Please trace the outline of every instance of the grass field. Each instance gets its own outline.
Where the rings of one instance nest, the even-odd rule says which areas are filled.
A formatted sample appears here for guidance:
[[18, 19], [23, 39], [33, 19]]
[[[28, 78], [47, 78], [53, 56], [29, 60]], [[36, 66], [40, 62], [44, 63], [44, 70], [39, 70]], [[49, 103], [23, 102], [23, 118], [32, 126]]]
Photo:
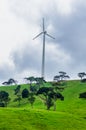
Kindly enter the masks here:
[[[63, 92], [62, 93], [66, 99], [63, 101], [58, 100], [57, 103], [57, 110], [55, 111], [54, 112], [52, 107], [50, 111], [45, 110], [47, 109], [46, 108], [40, 99], [37, 97], [33, 110], [27, 100], [22, 100], [21, 103], [20, 107], [19, 107], [17, 102], [13, 102], [14, 97], [15, 98], [13, 89], [16, 87], [14, 86], [0, 87], [0, 90], [4, 90], [8, 92], [9, 92], [11, 99], [10, 103], [9, 103], [7, 108], [0, 108], [0, 130], [86, 130], [86, 100], [84, 99], [80, 99], [79, 97], [79, 93], [84, 92], [86, 91], [86, 83], [82, 83], [79, 81], [68, 81]], [[22, 90], [23, 88], [27, 88], [30, 86], [26, 85], [22, 85]], [[49, 82], [47, 85], [49, 86]]]

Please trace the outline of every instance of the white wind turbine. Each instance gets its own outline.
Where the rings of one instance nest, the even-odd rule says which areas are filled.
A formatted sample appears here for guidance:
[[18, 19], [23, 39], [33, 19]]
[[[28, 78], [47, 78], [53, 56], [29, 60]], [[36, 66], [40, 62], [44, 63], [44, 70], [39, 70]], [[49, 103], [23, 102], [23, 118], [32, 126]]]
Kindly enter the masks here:
[[37, 35], [37, 36], [33, 38], [33, 40], [37, 38], [38, 37], [43, 34], [43, 46], [42, 59], [42, 68], [41, 77], [44, 79], [45, 66], [45, 36], [47, 36], [53, 39], [55, 39], [53, 36], [49, 35], [45, 29], [44, 17], [43, 19], [43, 31]]

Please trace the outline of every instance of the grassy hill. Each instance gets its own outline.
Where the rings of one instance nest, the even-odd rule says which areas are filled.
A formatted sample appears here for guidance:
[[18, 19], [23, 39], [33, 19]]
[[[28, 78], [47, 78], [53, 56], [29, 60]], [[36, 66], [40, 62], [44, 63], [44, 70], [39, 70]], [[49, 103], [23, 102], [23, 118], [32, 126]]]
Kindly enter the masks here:
[[[79, 93], [84, 92], [86, 91], [86, 83], [82, 83], [79, 81], [68, 81], [65, 86], [65, 88], [63, 92], [62, 93], [66, 99], [63, 101], [58, 100], [57, 103], [57, 110], [55, 111], [54, 112], [52, 107], [50, 111], [45, 110], [47, 109], [46, 108], [40, 99], [37, 97], [36, 101], [34, 105], [34, 106], [33, 110], [30, 105], [26, 99], [21, 101], [21, 104], [19, 108], [17, 102], [13, 102], [14, 98], [15, 98], [14, 91], [13, 91], [16, 86], [6, 86], [0, 87], [0, 90], [4, 90], [8, 92], [10, 94], [11, 100], [7, 108], [0, 108], [0, 130], [39, 130], [78, 130], [86, 130], [86, 100], [84, 99], [80, 99], [79, 97]], [[27, 88], [30, 86], [26, 85], [22, 85], [22, 90], [23, 88]], [[45, 85], [50, 86], [49, 82]]]

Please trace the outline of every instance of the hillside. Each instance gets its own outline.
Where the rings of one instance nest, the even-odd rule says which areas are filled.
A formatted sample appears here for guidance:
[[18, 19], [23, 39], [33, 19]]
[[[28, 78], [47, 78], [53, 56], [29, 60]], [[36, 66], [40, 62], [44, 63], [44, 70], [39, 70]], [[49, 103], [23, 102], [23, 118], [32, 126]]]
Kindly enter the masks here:
[[[58, 100], [57, 103], [57, 110], [55, 111], [54, 112], [52, 107], [50, 111], [45, 110], [47, 109], [46, 108], [40, 99], [37, 97], [36, 101], [34, 105], [34, 106], [33, 110], [30, 105], [26, 99], [21, 101], [21, 103], [20, 107], [19, 107], [17, 102], [13, 102], [14, 97], [15, 99], [14, 91], [13, 91], [16, 86], [6, 86], [0, 87], [0, 90], [4, 90], [8, 92], [10, 94], [11, 100], [7, 108], [0, 108], [0, 130], [15, 130], [13, 129], [20, 130], [64, 130], [85, 130], [86, 128], [86, 100], [84, 99], [80, 99], [79, 97], [79, 93], [84, 92], [86, 91], [86, 83], [82, 83], [79, 81], [69, 81], [65, 84], [64, 88], [65, 87], [64, 91], [62, 93], [66, 99], [63, 101]], [[30, 86], [26, 85], [22, 85], [22, 90], [23, 88], [27, 88]], [[47, 83], [46, 85], [48, 86], [51, 84]]]

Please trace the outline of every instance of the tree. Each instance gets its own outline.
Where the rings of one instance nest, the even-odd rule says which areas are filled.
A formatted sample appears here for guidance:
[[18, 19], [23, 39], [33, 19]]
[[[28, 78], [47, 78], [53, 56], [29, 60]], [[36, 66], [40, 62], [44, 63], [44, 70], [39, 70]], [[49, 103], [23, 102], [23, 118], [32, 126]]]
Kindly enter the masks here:
[[[26, 91], [26, 93], [28, 93], [26, 97], [28, 98], [28, 100], [32, 107], [33, 108], [33, 104], [34, 104], [36, 98], [35, 98], [35, 95], [37, 91], [39, 89], [39, 87], [42, 82], [43, 79], [42, 78], [38, 78], [36, 77], [36, 78], [32, 76], [31, 77], [23, 78], [30, 82], [30, 87], [29, 87], [29, 91], [27, 92], [26, 90], [24, 91], [25, 94], [25, 91]], [[36, 82], [36, 84], [33, 84], [33, 82]], [[29, 92], [29, 93], [28, 92]]]
[[9, 80], [2, 83], [4, 85], [8, 85], [15, 84], [16, 86], [17, 82], [17, 81], [11, 78]]
[[86, 92], [81, 93], [79, 94], [79, 98], [82, 98], [86, 99]]
[[37, 95], [43, 95], [39, 97], [44, 101], [44, 102], [47, 107], [47, 111], [48, 110], [53, 106], [54, 106], [54, 110], [56, 110], [56, 103], [57, 99], [65, 100], [64, 99], [64, 98], [59, 92], [55, 92], [55, 89], [52, 87], [42, 87], [38, 90]]
[[1, 84], [5, 85], [9, 85], [11, 84], [7, 81], [6, 81]]
[[42, 84], [47, 82], [42, 78], [44, 77], [36, 77], [35, 80], [37, 84]]
[[31, 89], [29, 90], [25, 88], [22, 92], [22, 98], [27, 98], [29, 102], [30, 103], [32, 108], [33, 108], [33, 105], [35, 101], [35, 94], [33, 90]]
[[85, 78], [81, 80], [82, 83], [86, 83], [86, 78]]
[[86, 73], [84, 72], [80, 72], [79, 74], [78, 72], [78, 77], [82, 78], [80, 79], [82, 80], [85, 75], [86, 77]]
[[23, 78], [30, 82], [30, 86], [32, 84], [35, 79], [32, 75], [31, 77], [27, 77]]
[[64, 99], [64, 98], [61, 93], [53, 91], [50, 93], [49, 92], [49, 97], [53, 100], [54, 112], [56, 109], [56, 103], [57, 99], [59, 99], [63, 101]]
[[11, 84], [15, 84], [16, 85], [18, 81], [13, 79], [14, 78], [11, 78], [7, 81]]
[[60, 75], [55, 75], [57, 76], [54, 76], [53, 80], [57, 82], [61, 81], [60, 80]]
[[46, 82], [43, 78], [44, 77], [36, 77], [35, 80], [36, 84], [35, 85], [36, 93], [38, 91], [40, 87], [44, 87]]
[[[44, 86], [44, 82], [45, 83], [47, 82], [41, 77], [34, 77], [33, 76], [25, 78], [26, 80], [30, 82], [30, 91], [34, 92], [35, 93], [36, 93], [38, 89], [42, 86]], [[34, 83], [34, 84], [33, 85], [33, 83]]]
[[4, 91], [0, 91], [0, 106], [4, 107], [8, 105], [6, 104], [8, 104], [10, 100], [9, 95], [8, 93]]
[[45, 103], [46, 107], [47, 105], [47, 110], [50, 110], [51, 107], [55, 105], [54, 104], [51, 97], [49, 96], [48, 95], [47, 101]]
[[33, 104], [34, 104], [36, 97], [35, 99], [34, 93], [29, 93], [28, 100], [30, 103], [33, 109]]
[[53, 104], [52, 105], [52, 100], [50, 99], [48, 95], [50, 90], [50, 88], [46, 87], [42, 87], [38, 89], [40, 90], [37, 91], [37, 95], [41, 95], [43, 96], [38, 96], [45, 102], [43, 103], [47, 106], [47, 110], [51, 109], [50, 108]]
[[29, 93], [28, 89], [25, 88], [22, 92], [22, 98], [28, 98], [29, 94]]
[[14, 90], [15, 94], [16, 95], [20, 92], [21, 86], [22, 85], [18, 85]]
[[60, 71], [59, 74], [61, 75], [59, 75], [61, 79], [61, 82], [63, 80], [66, 74], [66, 72]]
[[55, 85], [58, 86], [59, 85], [60, 86], [64, 86], [66, 84], [66, 80], [70, 78], [68, 74], [67, 76], [67, 73], [62, 71], [60, 71], [58, 75], [54, 76], [53, 80], [55, 81], [52, 83], [55, 87]]
[[[33, 109], [33, 105], [35, 101], [35, 95], [37, 91], [37, 89], [38, 89], [36, 85], [33, 84], [33, 82], [36, 82], [36, 78], [32, 76], [31, 77], [23, 78], [30, 82], [30, 85], [29, 90], [25, 90], [27, 89], [23, 90], [22, 95], [23, 98], [28, 98], [28, 100], [32, 107]], [[26, 92], [26, 97], [25, 95]]]
[[22, 99], [21, 90], [20, 92], [21, 86], [19, 84], [16, 88], [15, 90], [14, 88], [15, 95], [18, 97], [14, 99], [14, 102], [18, 101], [18, 105], [20, 106], [20, 102]]
[[67, 74], [66, 72], [61, 71], [60, 70], [59, 75], [54, 76], [53, 80], [57, 82], [61, 82], [66, 79], [70, 78]]
[[31, 85], [29, 89], [31, 93], [37, 94], [36, 93], [38, 89], [38, 86], [34, 85], [34, 86]]
[[61, 71], [59, 72], [60, 76], [59, 74], [61, 81], [62, 81], [67, 78], [71, 78], [66, 74], [68, 73]]
[[64, 75], [64, 79], [69, 79], [71, 77], [68, 75]]
[[[28, 97], [28, 100], [32, 107], [33, 109], [33, 105], [34, 103], [36, 98], [35, 97], [36, 94], [40, 87], [42, 87], [44, 84], [45, 83], [47, 82], [42, 78], [40, 77], [36, 77], [30, 76], [32, 77], [23, 78], [30, 82], [30, 86], [28, 92], [29, 90], [29, 93], [27, 97]], [[36, 84], [33, 84], [34, 83]]]

